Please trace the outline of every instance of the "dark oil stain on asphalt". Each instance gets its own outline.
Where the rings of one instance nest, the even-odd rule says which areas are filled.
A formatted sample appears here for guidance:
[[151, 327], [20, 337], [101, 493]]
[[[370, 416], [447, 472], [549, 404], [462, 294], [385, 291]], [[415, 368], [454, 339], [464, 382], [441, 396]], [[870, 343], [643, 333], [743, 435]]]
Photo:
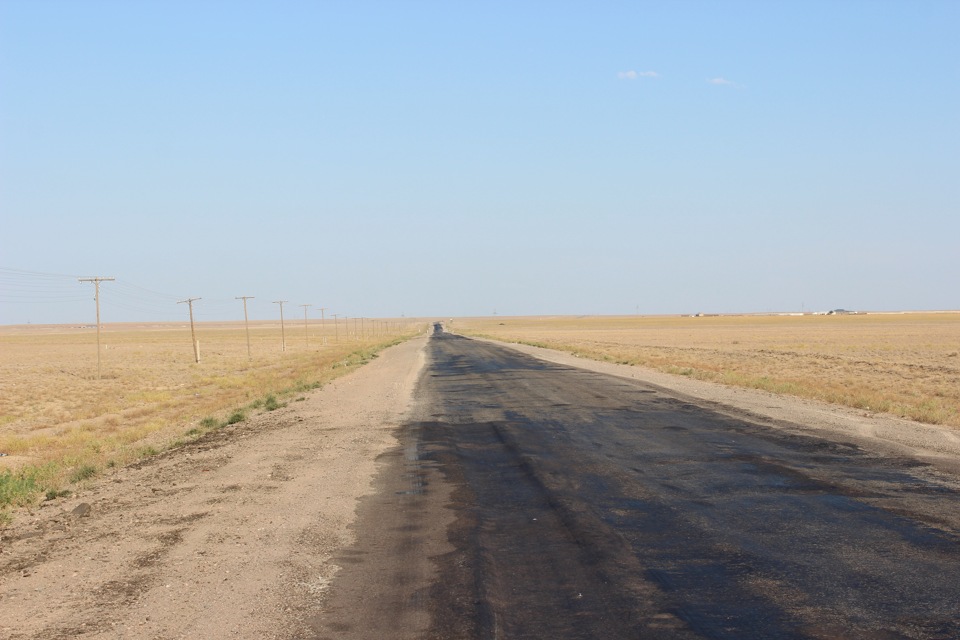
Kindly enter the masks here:
[[773, 425], [647, 384], [548, 363], [505, 348], [440, 332], [431, 338], [417, 392], [416, 420], [398, 431], [402, 446], [382, 457], [376, 493], [362, 500], [355, 528], [357, 542], [333, 560], [342, 568], [324, 600], [324, 613], [311, 622], [315, 638], [539, 639], [838, 638], [960, 639], [960, 481], [912, 458], [882, 457], [851, 444], [813, 437], [788, 424]]
[[960, 638], [960, 538], [953, 523], [960, 522], [960, 502], [955, 478], [939, 476], [917, 461], [872, 455], [851, 444], [832, 442], [723, 415], [656, 387], [541, 361], [507, 349], [437, 331], [428, 346], [428, 374], [422, 377], [418, 393], [433, 419], [409, 426], [419, 435], [421, 457], [437, 465], [446, 480], [456, 485], [451, 504], [458, 518], [447, 534], [457, 551], [439, 559], [440, 574], [426, 600], [433, 619], [430, 638]]

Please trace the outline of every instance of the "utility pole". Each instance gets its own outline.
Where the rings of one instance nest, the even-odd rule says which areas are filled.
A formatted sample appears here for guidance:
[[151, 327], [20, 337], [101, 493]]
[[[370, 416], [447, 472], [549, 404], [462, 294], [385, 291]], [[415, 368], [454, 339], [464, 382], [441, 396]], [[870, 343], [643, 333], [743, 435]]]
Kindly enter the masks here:
[[302, 304], [298, 306], [304, 307], [304, 315], [305, 337], [305, 343], [308, 349], [309, 347], [309, 338], [307, 318], [308, 308], [312, 306], [312, 304]]
[[323, 344], [326, 344], [326, 338], [324, 334], [325, 322], [325, 314], [326, 308], [320, 307], [321, 315], [321, 335], [323, 336], [322, 341]]
[[104, 281], [114, 281], [115, 277], [89, 277], [87, 278], [78, 278], [79, 282], [93, 282], [95, 286], [96, 316], [97, 326], [96, 325], [97, 335], [97, 379], [101, 380], [101, 366], [100, 343], [100, 310], [99, 299], [100, 283]]
[[335, 323], [335, 339], [336, 343], [339, 343], [338, 321], [339, 314], [332, 314], [332, 317], [334, 317]]
[[251, 296], [240, 296], [234, 298], [243, 300], [244, 311], [246, 332], [246, 336], [248, 355], [248, 359], [252, 359], [250, 343], [250, 339], [248, 319], [247, 308], [247, 300], [255, 297]]
[[202, 299], [198, 297], [199, 298], [190, 298], [186, 300], [177, 302], [180, 304], [184, 303], [188, 304], [190, 320], [192, 342], [196, 363], [200, 362], [199, 344], [196, 338], [195, 332], [194, 319], [192, 308], [192, 302]]
[[354, 317], [354, 331], [355, 339], [359, 340], [358, 327], [358, 321], [357, 317]]
[[284, 324], [283, 307], [283, 303], [289, 302], [285, 300], [281, 300], [272, 302], [280, 305], [281, 332], [281, 339], [282, 351], [285, 351], [285, 339]]

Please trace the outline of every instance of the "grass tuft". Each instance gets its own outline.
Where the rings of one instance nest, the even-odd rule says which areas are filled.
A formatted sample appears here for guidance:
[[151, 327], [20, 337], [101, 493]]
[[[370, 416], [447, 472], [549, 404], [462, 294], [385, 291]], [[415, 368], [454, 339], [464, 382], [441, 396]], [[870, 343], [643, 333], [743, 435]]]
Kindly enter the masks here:
[[97, 474], [97, 468], [91, 464], [83, 464], [78, 467], [70, 474], [69, 481], [72, 483], [77, 483], [91, 478]]
[[0, 506], [18, 505], [24, 504], [34, 493], [38, 491], [37, 481], [35, 476], [25, 471], [15, 473], [10, 471], [6, 471], [0, 474]]
[[264, 408], [268, 411], [273, 411], [281, 407], [274, 395], [270, 394], [266, 398], [264, 402]]

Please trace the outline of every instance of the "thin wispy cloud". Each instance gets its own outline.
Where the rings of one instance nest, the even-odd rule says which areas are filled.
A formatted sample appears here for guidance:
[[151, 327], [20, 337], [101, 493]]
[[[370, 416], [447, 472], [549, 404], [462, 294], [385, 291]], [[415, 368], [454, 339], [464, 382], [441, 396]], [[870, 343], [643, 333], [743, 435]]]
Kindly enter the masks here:
[[707, 80], [707, 82], [713, 85], [722, 86], [727, 86], [736, 87], [740, 86], [739, 84], [722, 77], [716, 77]]
[[617, 73], [617, 77], [622, 80], [635, 80], [639, 78], [658, 78], [659, 74], [654, 71], [644, 71], [640, 72], [633, 70], [623, 71]]

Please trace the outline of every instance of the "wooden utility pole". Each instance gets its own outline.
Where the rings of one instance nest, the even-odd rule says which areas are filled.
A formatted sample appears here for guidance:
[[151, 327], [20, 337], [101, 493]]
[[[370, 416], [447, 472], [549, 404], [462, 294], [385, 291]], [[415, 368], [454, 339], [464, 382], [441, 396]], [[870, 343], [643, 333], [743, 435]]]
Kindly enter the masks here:
[[247, 305], [247, 300], [255, 297], [251, 296], [240, 296], [234, 298], [243, 300], [244, 312], [245, 320], [246, 336], [248, 355], [248, 359], [252, 359], [250, 341], [249, 326], [248, 322]]
[[305, 337], [305, 343], [307, 348], [309, 348], [309, 342], [308, 323], [307, 318], [308, 308], [312, 306], [312, 304], [302, 304], [298, 306], [304, 307], [304, 315]]
[[321, 315], [321, 326], [322, 344], [326, 344], [326, 338], [324, 334], [325, 322], [325, 314], [326, 308], [320, 307]]
[[79, 278], [79, 282], [93, 282], [95, 286], [96, 318], [97, 352], [97, 379], [101, 380], [101, 366], [100, 343], [100, 310], [99, 299], [100, 283], [104, 281], [114, 281], [115, 277], [89, 277], [87, 278]]
[[281, 339], [282, 351], [285, 351], [285, 338], [284, 323], [283, 308], [283, 304], [289, 301], [285, 300], [278, 301], [273, 301], [273, 303], [280, 305], [281, 332]]
[[332, 314], [333, 319], [334, 317], [335, 323], [335, 343], [339, 343], [338, 321], [339, 314]]
[[184, 303], [188, 304], [190, 321], [191, 333], [193, 347], [196, 363], [200, 362], [199, 344], [196, 338], [194, 320], [192, 308], [192, 302], [202, 299], [198, 297], [199, 298], [190, 298], [186, 300], [177, 302], [180, 304]]

